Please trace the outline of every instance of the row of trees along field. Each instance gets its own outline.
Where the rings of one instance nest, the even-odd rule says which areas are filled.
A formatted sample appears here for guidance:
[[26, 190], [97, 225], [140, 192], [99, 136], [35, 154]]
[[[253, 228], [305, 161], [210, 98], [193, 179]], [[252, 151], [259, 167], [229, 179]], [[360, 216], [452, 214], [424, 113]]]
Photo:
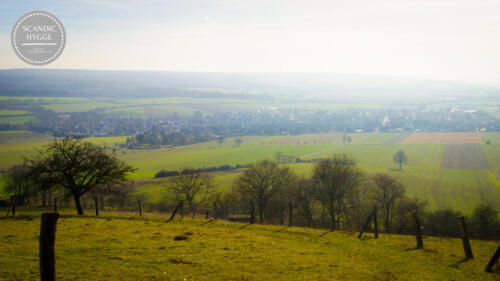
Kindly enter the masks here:
[[[196, 170], [171, 176], [165, 188], [168, 195], [160, 203], [147, 203], [144, 194], [134, 192], [133, 184], [127, 182], [127, 176], [134, 168], [120, 160], [105, 148], [80, 139], [65, 138], [56, 140], [36, 155], [27, 159], [23, 165], [12, 167], [6, 175], [6, 191], [13, 195], [17, 205], [29, 204], [42, 197], [42, 205], [50, 202], [52, 193], [62, 194], [66, 205], [71, 197], [79, 215], [83, 214], [85, 201], [101, 202], [101, 207], [135, 208], [137, 200], [141, 199], [144, 211], [172, 211], [179, 201], [185, 202], [193, 216], [198, 212], [206, 214], [209, 210], [213, 217], [249, 219], [257, 218], [260, 223], [284, 224], [286, 219], [292, 225], [355, 231], [360, 230], [374, 209], [382, 221], [382, 230], [388, 233], [414, 233], [412, 213], [416, 212], [421, 219], [426, 235], [460, 236], [459, 220], [460, 212], [448, 209], [429, 212], [425, 202], [407, 196], [404, 186], [388, 174], [368, 175], [358, 168], [354, 159], [344, 154], [335, 155], [331, 158], [321, 160], [314, 164], [312, 176], [307, 178], [298, 176], [288, 167], [269, 160], [264, 160], [251, 165], [242, 172], [234, 182], [232, 191], [216, 192], [211, 174], [202, 170]], [[487, 205], [479, 205], [467, 219], [472, 237], [486, 239], [500, 239], [500, 223], [497, 209]], [[407, 157], [398, 152], [393, 159], [399, 163], [404, 163]]]

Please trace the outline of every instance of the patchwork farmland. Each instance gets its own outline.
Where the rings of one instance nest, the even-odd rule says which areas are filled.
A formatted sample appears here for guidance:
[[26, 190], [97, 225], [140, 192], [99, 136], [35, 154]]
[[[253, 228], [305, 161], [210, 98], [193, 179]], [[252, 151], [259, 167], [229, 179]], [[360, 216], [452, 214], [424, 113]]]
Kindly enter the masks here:
[[[236, 145], [233, 138], [228, 138], [222, 145], [215, 141], [163, 149], [145, 149], [137, 150], [120, 148], [119, 144], [125, 143], [125, 137], [102, 138], [94, 138], [93, 141], [106, 144], [122, 159], [132, 164], [138, 169], [132, 176], [137, 183], [139, 192], [147, 195], [150, 201], [160, 201], [165, 195], [167, 179], [153, 179], [155, 173], [162, 169], [171, 170], [227, 165], [246, 164], [263, 159], [273, 159], [277, 152], [306, 160], [329, 157], [336, 153], [346, 153], [352, 155], [357, 161], [359, 166], [368, 174], [380, 172], [390, 174], [398, 178], [406, 187], [409, 195], [427, 201], [430, 209], [449, 207], [469, 213], [480, 203], [488, 203], [494, 206], [500, 206], [500, 133], [446, 133], [424, 134], [375, 133], [377, 134], [347, 134], [352, 138], [350, 143], [343, 143], [343, 134], [328, 134], [289, 136], [264, 136], [242, 137], [242, 145]], [[24, 132], [1, 132], [0, 137], [0, 169], [5, 170], [17, 163], [21, 163], [24, 156], [35, 154], [35, 148], [39, 148], [49, 140], [48, 136]], [[241, 170], [227, 172], [214, 172], [216, 186], [218, 190], [231, 190], [233, 181]], [[299, 174], [311, 175], [313, 163], [290, 163], [289, 166]], [[400, 172], [397, 164], [393, 162], [392, 155], [399, 150], [403, 150], [408, 156], [408, 162]]]

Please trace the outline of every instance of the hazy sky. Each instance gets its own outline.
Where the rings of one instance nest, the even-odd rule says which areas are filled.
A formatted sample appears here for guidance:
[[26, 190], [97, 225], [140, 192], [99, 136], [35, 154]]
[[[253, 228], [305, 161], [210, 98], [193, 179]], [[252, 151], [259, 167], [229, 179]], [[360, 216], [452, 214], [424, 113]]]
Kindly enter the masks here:
[[0, 5], [0, 68], [31, 67], [18, 59], [11, 47], [10, 34], [12, 26], [21, 15], [32, 10], [44, 10], [55, 14], [65, 26], [68, 40], [65, 49], [58, 60], [42, 68], [106, 69], [239, 72], [308, 72], [368, 74], [485, 82], [500, 85], [500, 0], [403, 0], [285, 1], [189, 0], [167, 1], [154, 0], [128, 1], [121, 0], [39, 1], [1, 0]]

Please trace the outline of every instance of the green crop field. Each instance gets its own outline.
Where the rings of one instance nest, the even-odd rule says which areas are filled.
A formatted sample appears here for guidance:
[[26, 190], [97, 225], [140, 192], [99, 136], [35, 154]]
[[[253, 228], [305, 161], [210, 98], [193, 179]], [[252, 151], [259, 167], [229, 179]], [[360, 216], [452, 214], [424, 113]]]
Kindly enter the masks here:
[[[498, 265], [493, 273], [485, 273], [483, 269], [497, 246], [496, 242], [471, 240], [474, 259], [463, 261], [462, 240], [449, 238], [424, 237], [424, 250], [416, 250], [414, 236], [380, 234], [380, 239], [372, 239], [373, 235], [368, 233], [361, 239], [356, 238], [357, 233], [350, 233], [341, 231], [329, 232], [317, 229], [263, 225], [246, 225], [239, 223], [188, 218], [167, 222], [167, 214], [147, 214], [141, 218], [131, 213], [102, 212], [100, 217], [87, 216], [79, 217], [72, 216], [73, 210], [62, 210], [63, 214], [58, 221], [55, 246], [57, 280], [258, 280], [458, 280], [498, 280]], [[2, 252], [0, 259], [0, 280], [39, 280], [38, 244], [40, 227], [39, 210], [24, 211], [20, 208], [16, 217], [0, 218], [0, 245]], [[179, 236], [187, 239], [179, 241], [174, 238]]]
[[135, 165], [139, 170], [134, 174], [134, 178], [151, 177], [161, 169], [173, 170], [177, 169], [216, 166], [225, 165], [248, 164], [264, 159], [273, 159], [275, 153], [279, 151], [286, 154], [298, 156], [309, 153], [323, 150], [329, 147], [326, 145], [263, 145], [260, 143], [268, 138], [266, 137], [243, 137], [243, 142], [241, 146], [237, 147], [234, 143], [234, 138], [228, 138], [222, 146], [215, 141], [199, 144], [175, 147], [170, 149], [154, 150], [134, 150], [122, 151], [121, 158]]
[[29, 112], [22, 110], [0, 110], [0, 115], [15, 115], [26, 114]]
[[27, 101], [35, 103], [72, 103], [87, 102], [90, 100], [87, 98], [63, 97], [31, 97], [11, 96], [0, 96], [0, 101]]
[[14, 124], [12, 125], [28, 123], [30, 121], [36, 121], [36, 117], [32, 116], [9, 116], [7, 117], [0, 117], [0, 124]]
[[[273, 159], [276, 152], [306, 159], [312, 159], [331, 156], [335, 153], [346, 153], [353, 156], [362, 170], [368, 175], [379, 172], [391, 174], [396, 177], [406, 186], [408, 194], [428, 202], [431, 209], [448, 207], [469, 213], [480, 203], [488, 203], [494, 206], [500, 206], [500, 133], [481, 133], [483, 144], [463, 145], [438, 143], [428, 144], [386, 144], [394, 138], [402, 139], [401, 134], [391, 133], [380, 133], [376, 134], [350, 134], [353, 142], [342, 146], [342, 134], [326, 134], [295, 136], [264, 136], [244, 137], [241, 146], [236, 146], [233, 138], [228, 138], [221, 146], [215, 141], [190, 145], [159, 149], [124, 149], [115, 145], [125, 143], [126, 137], [91, 138], [90, 140], [114, 148], [117, 156], [133, 165], [138, 170], [130, 176], [139, 183], [139, 192], [148, 194], [151, 201], [157, 201], [163, 198], [167, 184], [162, 180], [141, 180], [153, 177], [159, 170], [179, 170], [185, 168], [196, 168], [225, 165], [248, 164], [264, 159]], [[49, 137], [31, 133], [5, 132], [0, 134], [0, 169], [5, 170], [14, 164], [21, 163], [24, 156], [34, 155], [36, 149], [49, 141]], [[214, 173], [217, 190], [230, 190], [234, 179], [238, 176], [239, 171], [234, 171]], [[313, 163], [293, 163], [289, 166], [300, 175], [311, 175]], [[400, 172], [397, 164], [393, 162], [392, 155], [399, 150], [403, 150], [408, 156], [408, 162]], [[449, 164], [442, 165], [452, 160], [454, 167]], [[490, 144], [485, 144], [485, 140], [490, 140]], [[22, 141], [16, 141], [15, 135]], [[33, 134], [31, 139], [27, 134]], [[460, 147], [457, 153], [456, 146]], [[477, 158], [482, 153], [482, 158]]]

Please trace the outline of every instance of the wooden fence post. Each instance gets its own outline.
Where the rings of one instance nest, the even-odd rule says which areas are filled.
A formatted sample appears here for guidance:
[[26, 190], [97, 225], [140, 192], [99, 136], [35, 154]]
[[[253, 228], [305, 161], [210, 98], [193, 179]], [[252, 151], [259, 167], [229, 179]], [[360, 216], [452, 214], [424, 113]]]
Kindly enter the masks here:
[[8, 217], [10, 213], [12, 207], [13, 201], [13, 196], [11, 196], [10, 199], [7, 210], [6, 216]]
[[466, 260], [467, 259], [474, 259], [470, 244], [468, 231], [466, 225], [464, 216], [460, 216], [459, 218], [459, 222], [462, 235], [462, 239], [464, 250]]
[[485, 268], [486, 273], [487, 272], [489, 272], [493, 269], [492, 268], [497, 261], [500, 257], [500, 246], [499, 246], [494, 254], [491, 258], [489, 262]]
[[184, 204], [182, 204], [184, 203], [180, 204], [180, 214], [182, 220], [184, 216]]
[[213, 210], [214, 208], [213, 212], [214, 212], [213, 216], [216, 221], [218, 219], [217, 214], [217, 203], [215, 200], [213, 203]]
[[206, 213], [205, 219], [208, 219], [209, 217], [209, 211], [207, 208]]
[[181, 207], [182, 209], [183, 202], [181, 199], [180, 201], [174, 210], [170, 218], [169, 217], [169, 221], [173, 220], [176, 214]]
[[48, 207], [51, 207], [52, 201], [52, 193], [50, 189], [48, 191], [48, 198], [47, 203], [48, 201]]
[[13, 196], [14, 200], [13, 198], [12, 207], [12, 216], [15, 216], [16, 206], [17, 197], [15, 196]]
[[254, 201], [250, 202], [250, 209], [251, 207], [250, 214], [250, 224], [254, 224], [255, 222], [255, 207], [253, 202]]
[[139, 198], [138, 202], [138, 206], [139, 214], [142, 218], [142, 202]]
[[375, 206], [373, 210], [373, 214], [374, 230], [375, 234], [374, 238], [377, 239], [379, 238], [378, 227], [377, 213], [377, 209]]
[[99, 216], [99, 213], [98, 200], [99, 199], [95, 198], [94, 199], [95, 208], [96, 216]]
[[43, 281], [55, 281], [56, 279], [55, 262], [56, 264], [55, 255], [55, 245], [56, 231], [57, 221], [59, 217], [59, 213], [45, 213], [41, 215], [41, 224], [39, 246], [40, 271], [41, 279]]
[[417, 249], [421, 249], [425, 246], [423, 246], [422, 232], [422, 228], [420, 224], [420, 222], [416, 213], [417, 212], [413, 212], [412, 214], [414, 218], [415, 221], [416, 233], [417, 246], [416, 247]]
[[357, 238], [360, 239], [368, 227], [371, 221], [371, 219], [373, 215], [373, 210], [368, 216], [366, 221], [364, 225]]
[[292, 225], [293, 207], [292, 202], [289, 202], [289, 221], [288, 226], [291, 227]]
[[54, 212], [57, 213], [57, 198], [54, 198]]

